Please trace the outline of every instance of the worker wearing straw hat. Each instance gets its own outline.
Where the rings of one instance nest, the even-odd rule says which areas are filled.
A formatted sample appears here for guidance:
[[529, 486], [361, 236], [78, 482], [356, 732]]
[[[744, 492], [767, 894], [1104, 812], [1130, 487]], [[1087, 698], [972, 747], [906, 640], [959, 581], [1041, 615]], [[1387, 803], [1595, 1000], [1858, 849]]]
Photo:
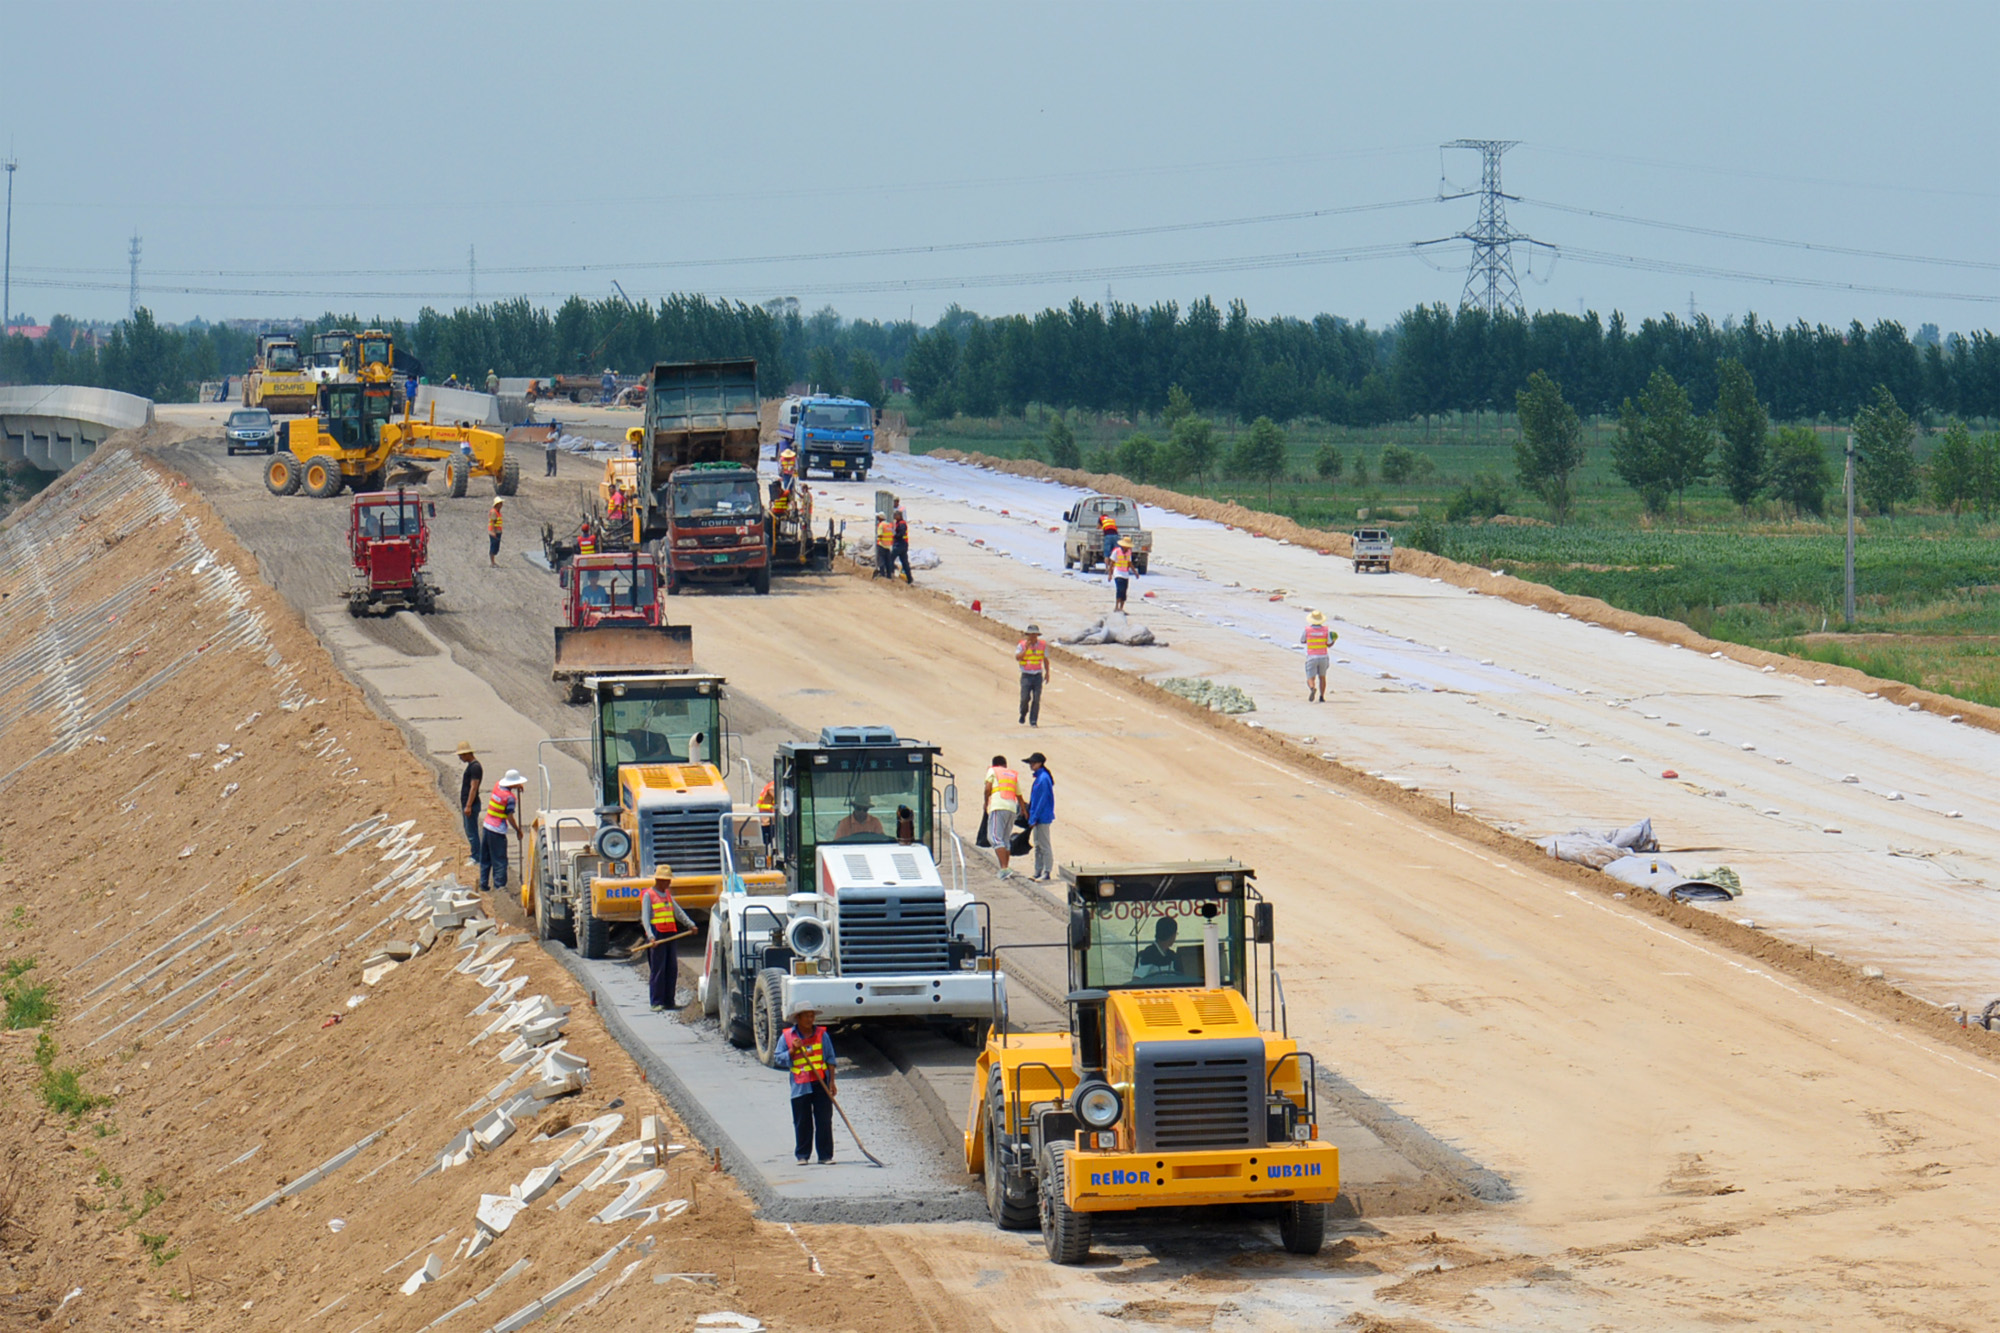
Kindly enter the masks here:
[[1049, 677], [1049, 648], [1038, 624], [1031, 622], [1025, 627], [1024, 636], [1017, 644], [1015, 659], [1020, 670], [1019, 723], [1037, 727], [1044, 683]]
[[1107, 572], [1114, 589], [1114, 612], [1124, 612], [1130, 580], [1134, 569], [1132, 556], [1134, 544], [1130, 537], [1121, 537], [1111, 554], [1107, 568]]
[[483, 769], [469, 741], [461, 741], [456, 748], [456, 755], [465, 764], [461, 774], [460, 805], [464, 831], [469, 846], [469, 859], [474, 866], [480, 863], [480, 810], [482, 794]]
[[1317, 609], [1309, 614], [1308, 622], [1299, 639], [1306, 652], [1305, 667], [1309, 701], [1324, 702], [1331, 646], [1339, 636], [1327, 626], [1325, 614]]

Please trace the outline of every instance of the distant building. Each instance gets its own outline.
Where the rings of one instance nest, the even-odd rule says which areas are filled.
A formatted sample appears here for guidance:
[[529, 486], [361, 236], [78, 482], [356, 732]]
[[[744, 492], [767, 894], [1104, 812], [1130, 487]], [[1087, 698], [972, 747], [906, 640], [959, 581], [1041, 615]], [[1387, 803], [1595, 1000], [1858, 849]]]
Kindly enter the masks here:
[[50, 327], [46, 325], [11, 324], [7, 326], [6, 331], [7, 336], [21, 336], [31, 341], [38, 341], [46, 337], [50, 331]]

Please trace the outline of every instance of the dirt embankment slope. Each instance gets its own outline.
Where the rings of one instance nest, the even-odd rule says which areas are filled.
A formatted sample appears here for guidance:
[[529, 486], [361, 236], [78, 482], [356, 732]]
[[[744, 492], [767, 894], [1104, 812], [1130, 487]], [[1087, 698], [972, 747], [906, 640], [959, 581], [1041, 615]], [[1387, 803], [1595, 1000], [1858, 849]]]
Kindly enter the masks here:
[[[2000, 733], [2000, 710], [1847, 668], [1774, 653], [1703, 636], [1680, 622], [1628, 612], [1595, 598], [1565, 593], [1550, 587], [1406, 547], [1397, 548], [1391, 562], [1394, 570], [1426, 577], [1548, 612], [1750, 664], [1865, 692]], [[936, 450], [934, 456], [1020, 476], [1044, 478], [1067, 485], [1128, 495], [1144, 504], [1342, 557], [1351, 555], [1351, 538], [1347, 533], [1305, 527], [1290, 518], [1131, 481], [1121, 476], [1050, 467], [1041, 463], [952, 450]]]
[[[507, 1037], [479, 1039], [501, 1008], [471, 1015], [489, 995], [451, 933], [371, 986], [361, 980], [364, 961], [390, 940], [412, 941], [423, 922], [405, 915], [431, 883], [462, 868], [462, 842], [426, 768], [344, 677], [186, 484], [116, 447], [102, 450], [0, 531], [0, 954], [19, 1027], [0, 1037], [0, 1327], [421, 1329], [460, 1306], [445, 1328], [490, 1329], [608, 1256], [558, 1310], [606, 1328], [686, 1326], [706, 1310], [761, 1311], [789, 1328], [967, 1328], [914, 1259], [853, 1228], [781, 1228], [761, 1223], [594, 1019], [589, 998], [526, 944], [505, 955], [527, 989], [572, 1010], [565, 1050], [589, 1063], [583, 1092], [522, 1116], [519, 1132], [459, 1167], [420, 1177], [451, 1140], [492, 1107], [497, 1084], [522, 1067], [495, 1060]], [[611, 1143], [634, 1140], [643, 1115], [663, 1116], [668, 1139], [686, 1145], [649, 1203], [688, 1200], [676, 1215], [598, 1224], [617, 1186], [550, 1207], [585, 1174], [579, 1167], [472, 1259], [464, 1256], [483, 1195], [503, 1195], [563, 1149], [536, 1136], [616, 1109], [626, 1121]], [[434, 1253], [442, 1276], [407, 1297], [398, 1287]], [[259, 1213], [246, 1212], [289, 1185], [295, 1192]], [[308, 1173], [365, 1143], [316, 1181]]]

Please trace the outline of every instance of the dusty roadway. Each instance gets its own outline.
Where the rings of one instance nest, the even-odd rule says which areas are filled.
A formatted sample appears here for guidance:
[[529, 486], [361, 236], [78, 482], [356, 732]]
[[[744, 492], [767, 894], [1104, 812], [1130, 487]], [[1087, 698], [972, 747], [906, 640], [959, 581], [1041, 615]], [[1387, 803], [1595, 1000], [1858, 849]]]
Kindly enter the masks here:
[[[1420, 1327], [1683, 1328], [1698, 1322], [1988, 1328], [1998, 1285], [1985, 1258], [1999, 1213], [2000, 1151], [1989, 1132], [1996, 1068], [1792, 984], [1638, 912], [1444, 834], [1406, 813], [1317, 784], [1210, 727], [1088, 678], [1058, 676], [1039, 733], [1012, 725], [1012, 665], [1000, 647], [931, 605], [855, 579], [799, 596], [684, 598], [677, 604], [713, 663], [753, 696], [841, 698], [962, 755], [1046, 749], [1058, 779], [1058, 853], [1066, 859], [1238, 855], [1255, 862], [1276, 906], [1293, 1030], [1325, 1059], [1514, 1182], [1518, 1203], [1445, 1218], [1356, 1227], [1315, 1266], [1231, 1247], [1138, 1247], [1078, 1270], [1050, 1269], [1028, 1242], [968, 1224], [910, 1233], [943, 1283], [1006, 1328], [1327, 1327], [1354, 1313]], [[495, 615], [452, 630], [467, 646], [547, 633], [544, 619]], [[483, 551], [480, 502], [444, 507], [443, 545]], [[190, 471], [235, 524], [263, 495], [214, 491], [216, 469]], [[247, 540], [266, 562], [319, 558], [287, 549], [282, 519]]]

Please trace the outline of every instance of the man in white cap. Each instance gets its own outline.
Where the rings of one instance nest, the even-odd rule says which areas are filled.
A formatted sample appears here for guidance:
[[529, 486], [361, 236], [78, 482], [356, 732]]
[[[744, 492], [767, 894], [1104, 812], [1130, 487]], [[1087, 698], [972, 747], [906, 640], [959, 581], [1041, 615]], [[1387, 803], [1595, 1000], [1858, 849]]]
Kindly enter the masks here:
[[1044, 684], [1049, 674], [1048, 646], [1042, 637], [1039, 625], [1032, 622], [1025, 627], [1024, 636], [1017, 644], [1015, 659], [1020, 669], [1019, 723], [1038, 727], [1039, 711]]
[[1324, 702], [1331, 645], [1339, 636], [1327, 626], [1325, 614], [1317, 609], [1309, 614], [1309, 622], [1302, 632], [1299, 641], [1306, 649], [1305, 667], [1309, 701]]
[[490, 877], [492, 891], [503, 892], [507, 889], [509, 858], [508, 832], [510, 828], [517, 838], [523, 835], [519, 815], [520, 792], [525, 786], [525, 779], [518, 771], [509, 769], [491, 790], [486, 802], [481, 824], [480, 892], [488, 891]]

